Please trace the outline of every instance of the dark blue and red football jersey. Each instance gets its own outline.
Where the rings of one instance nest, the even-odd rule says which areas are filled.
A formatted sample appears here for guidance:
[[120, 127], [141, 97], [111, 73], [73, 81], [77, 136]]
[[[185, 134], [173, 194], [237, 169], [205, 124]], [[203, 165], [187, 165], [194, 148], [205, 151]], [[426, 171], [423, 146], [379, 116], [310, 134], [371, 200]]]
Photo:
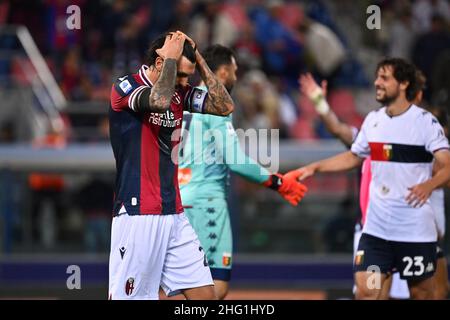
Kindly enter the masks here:
[[[172, 99], [170, 107], [165, 113], [143, 113], [132, 111], [133, 101], [142, 89], [154, 86], [145, 73], [148, 67], [143, 65], [138, 73], [124, 76], [120, 78], [113, 84], [111, 94], [111, 103], [109, 113], [111, 143], [116, 163], [117, 175], [115, 185], [115, 196], [113, 210], [113, 215], [117, 215], [125, 210], [129, 215], [150, 214], [174, 214], [183, 212], [177, 177], [178, 161], [172, 161], [172, 157], [177, 160], [178, 155], [175, 148], [180, 140], [180, 133], [182, 122], [183, 110], [191, 110], [194, 99], [189, 98], [195, 93], [198, 97], [198, 89], [190, 86], [184, 87], [177, 87]], [[204, 95], [199, 108], [199, 99], [195, 101], [197, 109], [203, 109]]]

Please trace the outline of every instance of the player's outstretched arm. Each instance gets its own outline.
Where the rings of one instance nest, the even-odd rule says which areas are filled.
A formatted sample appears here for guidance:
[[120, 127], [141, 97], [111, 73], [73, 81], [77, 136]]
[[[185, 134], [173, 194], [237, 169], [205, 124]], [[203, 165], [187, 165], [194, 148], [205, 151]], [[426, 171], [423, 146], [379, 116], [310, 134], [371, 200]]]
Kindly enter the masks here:
[[346, 171], [357, 167], [362, 164], [362, 159], [360, 158], [350, 151], [347, 151], [332, 157], [316, 162], [312, 163], [308, 165], [297, 169], [290, 172], [285, 175], [292, 176], [290, 175], [296, 176], [299, 181], [301, 181], [313, 175], [318, 172], [324, 173]]
[[353, 141], [353, 131], [351, 126], [339, 120], [337, 116], [329, 106], [328, 102], [326, 101], [327, 85], [327, 81], [322, 81], [321, 88], [316, 82], [310, 73], [301, 74], [299, 78], [300, 92], [308, 98], [313, 103], [316, 110], [327, 129], [334, 136], [342, 141], [345, 145], [350, 146]]
[[278, 173], [271, 174], [269, 171], [251, 158], [246, 155], [242, 149], [238, 146], [236, 154], [237, 153], [238, 162], [234, 163], [227, 163], [227, 164], [231, 171], [238, 174], [251, 182], [258, 183], [266, 187], [276, 191], [287, 201], [293, 206], [297, 206], [304, 196], [307, 191], [307, 187], [298, 181], [296, 176], [284, 176]]
[[238, 158], [238, 162], [234, 163], [227, 163], [227, 164], [231, 171], [238, 174], [251, 182], [258, 183], [266, 187], [276, 191], [287, 201], [293, 206], [297, 206], [299, 202], [303, 199], [307, 191], [307, 187], [296, 179], [299, 177], [294, 175], [288, 176], [284, 176], [278, 173], [271, 174], [270, 172], [244, 153], [239, 146], [237, 149]]
[[225, 163], [231, 171], [254, 183], [260, 184], [276, 191], [287, 201], [294, 206], [298, 204], [304, 196], [308, 188], [297, 181], [296, 177], [285, 177], [277, 173], [272, 174], [265, 168], [246, 154], [240, 145], [238, 137], [229, 118], [225, 118], [215, 117], [215, 119], [210, 119], [212, 125], [212, 129], [220, 131], [221, 136], [225, 140], [220, 143], [222, 147], [221, 152]]
[[434, 153], [435, 161], [435, 165], [438, 169], [435, 173], [432, 178], [420, 184], [415, 185], [407, 189], [411, 192], [406, 196], [406, 200], [411, 206], [416, 207], [420, 207], [426, 202], [433, 191], [438, 188], [448, 185], [450, 178], [450, 150], [441, 150]]

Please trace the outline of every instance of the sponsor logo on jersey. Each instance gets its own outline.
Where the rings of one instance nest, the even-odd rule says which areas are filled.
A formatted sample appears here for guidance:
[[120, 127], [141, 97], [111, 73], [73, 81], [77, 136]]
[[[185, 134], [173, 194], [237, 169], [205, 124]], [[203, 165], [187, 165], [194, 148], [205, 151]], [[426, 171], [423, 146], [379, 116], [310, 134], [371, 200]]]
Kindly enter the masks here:
[[160, 126], [173, 128], [177, 127], [181, 125], [182, 117], [176, 118], [175, 119], [175, 115], [172, 111], [168, 110], [164, 113], [150, 113], [149, 122], [149, 123]]
[[134, 289], [134, 285], [135, 279], [133, 277], [129, 277], [127, 281], [125, 287], [125, 291], [128, 296], [131, 295]]
[[230, 266], [231, 264], [231, 253], [225, 252], [224, 251], [222, 258], [222, 262], [224, 266]]
[[426, 271], [427, 272], [433, 272], [434, 270], [434, 266], [432, 262], [430, 262], [427, 264]]

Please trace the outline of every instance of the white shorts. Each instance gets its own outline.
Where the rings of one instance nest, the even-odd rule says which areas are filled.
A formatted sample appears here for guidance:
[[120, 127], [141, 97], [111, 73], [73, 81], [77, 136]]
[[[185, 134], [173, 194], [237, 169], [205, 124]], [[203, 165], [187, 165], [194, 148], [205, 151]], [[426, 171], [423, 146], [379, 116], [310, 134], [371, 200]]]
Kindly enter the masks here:
[[117, 299], [158, 300], [160, 285], [168, 296], [179, 294], [181, 290], [205, 286], [213, 284], [209, 267], [197, 236], [184, 213], [168, 215], [133, 215], [123, 214], [112, 219], [111, 246], [109, 268], [109, 299]]

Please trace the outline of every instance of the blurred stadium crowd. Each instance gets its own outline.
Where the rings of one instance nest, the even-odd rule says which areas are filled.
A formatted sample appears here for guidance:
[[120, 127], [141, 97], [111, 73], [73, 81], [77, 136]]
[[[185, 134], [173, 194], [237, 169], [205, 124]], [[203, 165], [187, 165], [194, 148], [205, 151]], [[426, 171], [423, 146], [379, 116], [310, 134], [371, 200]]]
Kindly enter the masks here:
[[[204, 0], [161, 0], [141, 1], [109, 0], [97, 1], [75, 0], [46, 0], [34, 1], [0, 1], [0, 24], [22, 24], [28, 27], [68, 100], [73, 101], [108, 101], [113, 78], [138, 69], [148, 44], [153, 38], [166, 31], [178, 29], [190, 34], [202, 49], [215, 42], [234, 48], [239, 64], [239, 80], [234, 93], [238, 107], [235, 114], [236, 127], [245, 128], [279, 128], [281, 138], [307, 139], [330, 138], [329, 134], [320, 123], [311, 105], [299, 96], [297, 79], [300, 72], [311, 71], [319, 79], [327, 79], [330, 87], [329, 99], [332, 107], [341, 119], [358, 127], [366, 112], [376, 106], [370, 92], [362, 98], [354, 93], [371, 87], [374, 63], [382, 55], [393, 55], [412, 59], [429, 80], [425, 96], [427, 103], [449, 108], [450, 64], [449, 2], [445, 0], [357, 1], [332, 1], [230, 0], [226, 1]], [[366, 7], [371, 4], [380, 5], [382, 16], [382, 28], [374, 31], [366, 28]], [[81, 30], [69, 30], [66, 26], [66, 8], [73, 3], [81, 8]], [[0, 79], [6, 79], [6, 74], [13, 73], [16, 79], [24, 78], [19, 67], [21, 58], [8, 61], [0, 59]], [[17, 43], [3, 39], [0, 46], [12, 49]]]

